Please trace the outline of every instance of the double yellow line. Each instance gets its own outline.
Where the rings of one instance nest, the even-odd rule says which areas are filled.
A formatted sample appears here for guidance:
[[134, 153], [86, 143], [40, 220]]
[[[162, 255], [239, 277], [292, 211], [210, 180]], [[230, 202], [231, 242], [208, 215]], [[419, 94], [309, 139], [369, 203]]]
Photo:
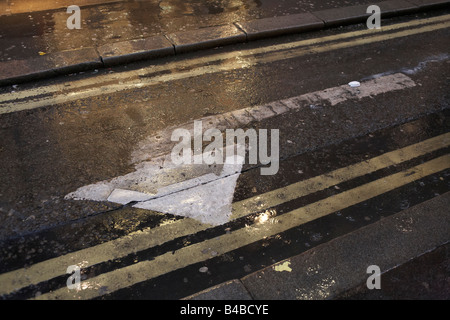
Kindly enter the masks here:
[[[46, 86], [0, 95], [0, 114], [15, 112], [56, 104], [64, 103], [75, 100], [132, 89], [150, 86], [170, 81], [185, 79], [209, 74], [252, 67], [254, 65], [294, 58], [314, 53], [321, 53], [399, 38], [433, 31], [450, 27], [450, 14], [432, 18], [416, 20], [382, 27], [381, 29], [368, 29], [324, 37], [262, 47], [254, 49], [248, 49], [232, 52], [215, 54], [204, 57], [172, 62], [161, 65], [156, 65], [141, 69], [115, 74], [103, 75], [71, 82], [70, 87], [60, 84]], [[172, 71], [167, 74], [158, 74], [165, 71]], [[139, 77], [145, 75], [144, 79]]]
[[[340, 169], [241, 201], [233, 203], [232, 219], [237, 219], [252, 213], [260, 213], [253, 225], [216, 238], [185, 247], [175, 252], [163, 254], [150, 261], [144, 261], [103, 274], [83, 282], [84, 290], [77, 292], [63, 288], [41, 295], [38, 299], [69, 298], [92, 298], [100, 295], [98, 287], [107, 287], [109, 293], [184, 267], [209, 259], [210, 255], [203, 253], [209, 250], [222, 254], [269, 236], [273, 235], [379, 195], [426, 176], [450, 168], [450, 155], [445, 155], [415, 167], [363, 185], [297, 209], [279, 216], [274, 212], [269, 214], [265, 211], [286, 202], [333, 186], [366, 174], [422, 156], [450, 145], [450, 134], [443, 135]], [[121, 89], [138, 85], [147, 85], [231, 69], [243, 68], [258, 63], [262, 63], [296, 57], [313, 52], [322, 52], [402, 37], [450, 27], [450, 15], [433, 18], [420, 20], [384, 27], [380, 30], [364, 30], [338, 35], [236, 52], [219, 54], [187, 61], [175, 62], [112, 76], [108, 75], [93, 79], [79, 80], [70, 86], [76, 89], [82, 89], [102, 81], [106, 82], [117, 81], [148, 72], [153, 73], [182, 66], [193, 67], [189, 71], [160, 76], [137, 81], [124, 82]], [[7, 295], [19, 289], [63, 275], [69, 265], [79, 265], [87, 267], [123, 257], [131, 253], [136, 252], [162, 244], [173, 239], [195, 233], [212, 227], [190, 219], [181, 219], [151, 229], [147, 229], [92, 247], [81, 250], [0, 275], [0, 295]], [[62, 88], [61, 94], [56, 94], [47, 100], [38, 100], [14, 104], [5, 108], [1, 103], [15, 97], [0, 95], [0, 114], [37, 107], [49, 103], [62, 103], [72, 98], [67, 96], [67, 88]], [[58, 93], [61, 89], [59, 85], [55, 85], [16, 93], [22, 98], [37, 96], [41, 94]], [[88, 96], [106, 93], [119, 88], [101, 87], [94, 89], [88, 89]], [[74, 94], [74, 99], [86, 96]], [[216, 63], [211, 65], [195, 67], [207, 63]]]
[[[190, 265], [207, 260], [212, 256], [207, 253], [213, 251], [219, 255], [271, 236], [377, 196], [429, 175], [450, 168], [450, 155], [444, 155], [414, 167], [360, 186], [278, 216], [271, 208], [286, 202], [333, 186], [346, 181], [422, 156], [450, 145], [450, 132], [349, 166], [247, 199], [234, 203], [232, 219], [237, 219], [252, 213], [258, 213], [254, 224], [221, 236], [181, 248], [174, 253], [168, 252], [157, 257], [153, 260], [139, 262], [135, 264], [108, 272], [82, 282], [83, 289], [79, 292], [63, 288], [41, 295], [36, 299], [50, 299], [93, 298], [101, 295], [99, 288], [107, 288], [109, 293]], [[63, 275], [69, 265], [78, 265], [86, 267], [122, 257], [163, 243], [184, 235], [192, 234], [211, 227], [189, 219], [182, 219], [152, 229], [148, 229], [99, 245], [38, 263], [34, 265], [0, 275], [0, 295], [9, 294], [15, 290]]]

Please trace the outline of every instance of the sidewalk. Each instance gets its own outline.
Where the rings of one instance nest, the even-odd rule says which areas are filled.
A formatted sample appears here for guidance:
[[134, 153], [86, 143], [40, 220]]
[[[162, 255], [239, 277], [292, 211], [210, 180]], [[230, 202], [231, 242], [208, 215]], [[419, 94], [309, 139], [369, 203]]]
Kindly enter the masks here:
[[366, 13], [367, 7], [373, 3], [381, 7], [382, 17], [401, 15], [445, 6], [449, 4], [450, 0], [390, 0], [386, 1], [368, 0], [351, 1], [356, 4], [348, 7], [348, 1], [341, 0], [330, 3], [324, 0], [312, 0], [301, 2], [290, 0], [282, 2], [269, 0], [241, 1], [202, 1], [195, 0], [187, 1], [141, 1], [85, 0], [75, 1], [81, 9], [81, 29], [67, 30], [66, 22], [70, 14], [66, 13], [67, 5], [74, 4], [64, 0], [35, 2], [31, 5], [24, 1], [0, 0], [0, 85], [14, 84], [25, 81], [128, 63], [142, 59], [152, 59], [176, 54], [292, 33], [297, 33], [348, 24], [364, 22], [370, 14]]

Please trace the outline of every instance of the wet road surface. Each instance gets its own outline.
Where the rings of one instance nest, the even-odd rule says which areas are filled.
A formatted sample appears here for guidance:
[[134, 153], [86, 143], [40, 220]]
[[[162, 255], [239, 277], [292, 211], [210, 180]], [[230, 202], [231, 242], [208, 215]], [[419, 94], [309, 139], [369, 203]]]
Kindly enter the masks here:
[[17, 1], [7, 4], [2, 4], [7, 0], [1, 0], [0, 5], [0, 61], [4, 61], [34, 57], [44, 54], [79, 48], [96, 47], [108, 43], [149, 37], [155, 35], [212, 26], [222, 25], [238, 21], [247, 21], [261, 18], [285, 15], [362, 4], [375, 4], [381, 0], [359, 0], [347, 1], [311, 0], [305, 1], [293, 0], [279, 1], [265, 0], [237, 1], [219, 0], [161, 1], [157, 0], [141, 1], [109, 1], [87, 0], [77, 1], [76, 5], [82, 9], [82, 21], [81, 30], [68, 30], [66, 24], [68, 18], [67, 7], [75, 3], [68, 1]]
[[[368, 34], [365, 26], [361, 25], [272, 39], [109, 69], [67, 76], [47, 81], [0, 88], [0, 148], [1, 266], [2, 297], [9, 299], [25, 298], [178, 299], [227, 280], [238, 278], [449, 191], [449, 52], [444, 39], [448, 37], [448, 18], [443, 14], [436, 17], [423, 14], [422, 20], [394, 19], [378, 33]], [[209, 167], [200, 171], [174, 170], [164, 162], [174, 144], [166, 141], [175, 128], [189, 127], [197, 118], [221, 128], [279, 129], [280, 168], [275, 175], [261, 176], [261, 164], [243, 163], [232, 191], [232, 214], [226, 223], [206, 224], [196, 219], [136, 207], [136, 202], [122, 204], [106, 201], [111, 192], [110, 185], [131, 187], [149, 176], [153, 179], [147, 185], [138, 184], [135, 190], [152, 195], [168, 187], [214, 172], [217, 178], [222, 168]], [[66, 269], [70, 264], [82, 267], [82, 291], [68, 290]], [[221, 179], [184, 187], [161, 197], [169, 197], [210, 185]], [[83, 199], [67, 196], [90, 186]], [[348, 88], [347, 83], [353, 80], [361, 81], [361, 88]], [[131, 180], [123, 179], [143, 168], [149, 169]], [[206, 203], [215, 197], [207, 195], [197, 202]], [[207, 188], [199, 191], [215, 193]], [[99, 190], [107, 190], [104, 198]]]

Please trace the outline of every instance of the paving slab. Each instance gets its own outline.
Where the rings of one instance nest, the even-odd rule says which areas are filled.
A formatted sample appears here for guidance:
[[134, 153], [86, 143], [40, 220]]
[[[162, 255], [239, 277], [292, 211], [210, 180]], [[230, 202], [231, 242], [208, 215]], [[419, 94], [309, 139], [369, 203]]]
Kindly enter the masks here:
[[217, 26], [213, 27], [202, 28], [195, 30], [183, 31], [169, 34], [167, 37], [175, 47], [176, 54], [177, 53], [192, 51], [226, 45], [235, 43], [244, 42], [246, 41], [246, 34], [234, 25], [230, 24], [230, 25]]
[[38, 57], [20, 60], [13, 60], [0, 62], [0, 85], [5, 84], [13, 84], [17, 82], [34, 80], [60, 74], [64, 74], [102, 67], [101, 61], [94, 48], [83, 48], [74, 50], [64, 51], [47, 54]]
[[269, 18], [265, 18], [244, 22], [239, 22], [235, 23], [247, 34], [247, 39], [250, 40], [261, 38], [276, 36], [284, 34], [308, 31], [321, 28], [324, 26], [324, 22], [320, 19], [310, 13], [302, 13], [300, 14], [296, 14]]
[[52, 53], [45, 56], [53, 63], [53, 68], [57, 73], [64, 74], [97, 68], [102, 67], [102, 63], [99, 56], [97, 52], [94, 48], [83, 48], [81, 49], [71, 50]]
[[408, 0], [391, 0], [387, 1], [384, 1], [376, 4], [380, 7], [382, 17], [384, 17], [401, 14], [406, 14], [414, 12], [419, 10], [419, 7]]
[[[129, 16], [128, 10], [136, 13], [142, 5], [127, 6], [122, 3], [117, 7], [113, 5], [101, 22], [109, 22], [103, 30], [107, 39], [96, 34], [97, 29], [87, 30], [93, 34], [86, 37], [84, 29], [79, 41], [89, 41], [88, 48], [64, 51], [54, 51], [48, 46], [48, 42], [63, 44], [66, 40], [67, 32], [53, 32], [51, 37], [46, 31], [42, 37], [41, 28], [36, 26], [50, 19], [60, 18], [61, 12], [35, 12], [29, 15], [23, 14], [10, 15], [9, 11], [2, 16], [3, 26], [0, 35], [7, 48], [2, 51], [3, 59], [10, 59], [13, 55], [17, 61], [5, 60], [0, 65], [0, 85], [11, 84], [49, 77], [59, 74], [70, 73], [144, 59], [151, 59], [191, 51], [210, 48], [295, 32], [301, 32], [333, 26], [364, 22], [370, 14], [366, 12], [369, 4], [363, 4], [346, 7], [338, 7], [333, 3], [333, 8], [310, 12], [302, 8], [305, 12], [269, 17], [265, 14], [256, 16], [247, 21], [248, 16], [222, 20], [215, 26], [208, 26], [195, 29], [172, 32], [173, 26], [165, 32], [159, 28], [156, 34], [148, 33], [147, 29], [156, 30], [139, 19], [135, 23], [143, 30], [127, 33], [126, 41], [115, 42], [110, 40], [123, 36], [123, 32], [116, 34], [110, 30], [122, 30], [121, 23], [126, 23], [129, 29], [132, 23], [123, 17]], [[423, 9], [428, 9], [448, 5], [450, 0], [390, 0], [373, 3], [380, 6], [383, 17], [409, 13]], [[84, 11], [85, 19], [94, 26], [100, 23], [97, 16], [90, 16]], [[35, 57], [37, 51], [54, 52], [43, 56]], [[119, 12], [123, 13], [119, 18], [107, 20], [107, 17], [115, 16]], [[141, 37], [145, 34], [150, 34], [149, 37], [134, 39], [138, 33]], [[14, 28], [9, 27], [13, 21]], [[21, 46], [15, 43], [20, 40]], [[64, 11], [62, 16], [67, 17]], [[280, 14], [277, 10], [274, 14]]]
[[450, 231], [450, 216], [448, 212], [450, 201], [450, 192], [369, 225], [346, 235], [314, 248], [304, 253], [290, 258], [240, 279], [253, 298], [257, 300], [277, 299], [290, 300], [333, 299], [341, 293], [365, 283], [370, 275], [367, 271], [369, 266], [374, 265], [378, 266], [382, 273], [393, 269], [416, 257], [448, 242]]
[[34, 80], [43, 77], [48, 77], [56, 75], [53, 69], [53, 62], [46, 57], [37, 57], [33, 58], [24, 60], [13, 60], [2, 62], [0, 62], [0, 85], [10, 84], [14, 84], [17, 82]]
[[408, 0], [408, 1], [421, 8], [425, 8], [441, 6], [450, 4], [448, 0]]
[[367, 288], [366, 283], [343, 294], [336, 299], [343, 300], [450, 300], [450, 242], [445, 245], [441, 246], [434, 250], [412, 260], [394, 269], [383, 274], [381, 281], [381, 286], [380, 290], [371, 290]]
[[134, 61], [144, 59], [156, 58], [175, 54], [174, 46], [172, 44], [166, 37], [162, 35], [141, 39], [137, 39], [107, 44], [103, 45], [98, 48], [98, 52], [106, 66]]
[[[332, 26], [346, 24], [356, 23], [365, 21], [372, 13], [367, 13], [368, 5], [357, 5], [353, 6], [329, 9], [312, 12], [314, 15], [324, 21], [326, 26]], [[394, 0], [390, 1], [384, 1], [375, 4], [380, 7], [382, 17], [413, 12], [419, 9], [417, 6], [407, 1], [401, 0]]]

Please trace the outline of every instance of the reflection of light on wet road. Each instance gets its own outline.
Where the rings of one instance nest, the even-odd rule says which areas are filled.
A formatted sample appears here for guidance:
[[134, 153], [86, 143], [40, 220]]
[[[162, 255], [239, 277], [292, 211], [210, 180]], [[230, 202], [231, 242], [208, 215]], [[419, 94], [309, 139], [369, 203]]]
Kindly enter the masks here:
[[99, 289], [103, 286], [102, 285], [93, 281], [85, 280], [86, 281], [82, 281], [80, 285], [81, 287], [79, 291], [83, 290], [94, 289]]
[[[289, 59], [315, 53], [320, 53], [400, 38], [450, 27], [449, 14], [435, 18], [425, 19], [383, 27], [382, 31], [366, 30], [289, 43], [239, 51], [214, 54], [204, 57], [168, 63], [164, 65], [158, 65], [147, 68], [125, 72], [119, 74], [98, 76], [71, 82], [70, 90], [84, 90], [68, 99], [68, 89], [64, 84], [50, 85], [44, 88], [32, 89], [0, 95], [0, 102], [2, 106], [0, 114], [31, 109], [54, 104], [65, 103], [74, 99], [85, 98], [127, 90], [159, 84], [164, 82], [184, 79], [203, 75], [240, 69], [248, 69], [257, 63], [262, 64]], [[156, 74], [165, 71], [188, 67], [188, 70], [166, 74]], [[17, 99], [29, 99], [40, 95], [39, 98], [32, 101], [17, 101]], [[387, 32], [403, 28], [407, 29], [391, 33]], [[112, 83], [122, 78], [124, 83]], [[98, 85], [104, 86], [99, 90]]]
[[270, 223], [274, 223], [277, 221], [272, 217], [274, 217], [278, 214], [277, 213], [276, 209], [269, 209], [260, 214], [256, 216], [254, 221], [256, 225], [261, 225], [269, 222]]

